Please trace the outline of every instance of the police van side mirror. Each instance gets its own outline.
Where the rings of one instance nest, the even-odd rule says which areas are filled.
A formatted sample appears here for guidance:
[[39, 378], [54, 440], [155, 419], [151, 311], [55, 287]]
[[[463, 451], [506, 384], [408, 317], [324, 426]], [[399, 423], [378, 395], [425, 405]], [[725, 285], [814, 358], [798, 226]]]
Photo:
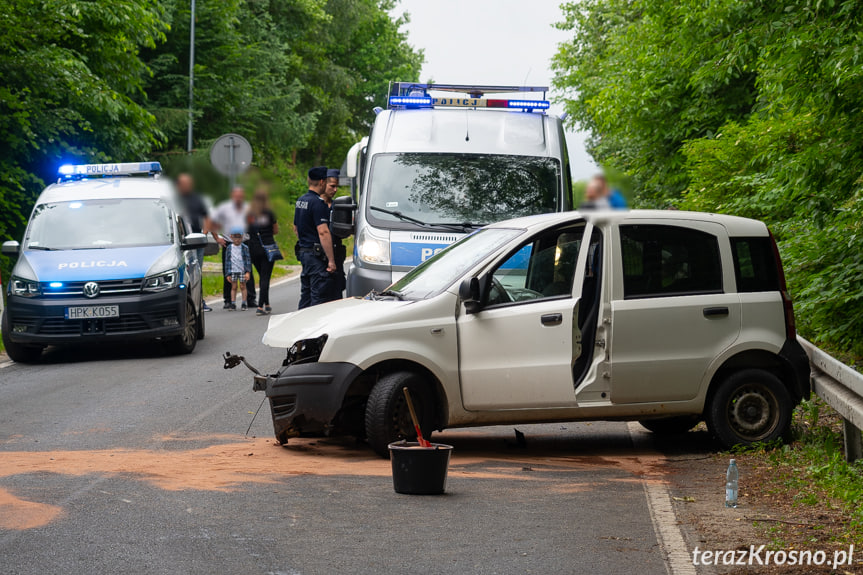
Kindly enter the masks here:
[[207, 234], [207, 241], [206, 246], [204, 249], [204, 256], [210, 256], [219, 254], [220, 250], [220, 247], [216, 240], [209, 234]]
[[204, 248], [207, 246], [207, 236], [201, 233], [190, 233], [185, 236], [180, 247], [184, 250], [190, 250]]
[[348, 196], [334, 198], [331, 219], [331, 227], [333, 235], [339, 238], [346, 238], [354, 233], [355, 223], [355, 214], [357, 206], [352, 197]]
[[471, 314], [479, 312], [482, 308], [480, 282], [478, 278], [474, 277], [463, 280], [459, 287], [459, 296], [465, 307], [466, 313]]
[[2, 245], [2, 254], [12, 256], [14, 256], [18, 254], [20, 250], [20, 246], [19, 242], [15, 241], [5, 241]]

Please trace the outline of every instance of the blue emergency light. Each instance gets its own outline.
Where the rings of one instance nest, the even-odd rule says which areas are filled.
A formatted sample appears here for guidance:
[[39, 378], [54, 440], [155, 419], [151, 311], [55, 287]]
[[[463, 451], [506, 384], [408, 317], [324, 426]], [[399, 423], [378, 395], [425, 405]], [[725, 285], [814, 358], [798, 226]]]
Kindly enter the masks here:
[[[495, 99], [483, 97], [492, 94], [515, 93], [542, 93], [543, 97], [549, 88], [542, 86], [484, 86], [437, 84], [403, 83], [399, 82], [390, 85], [389, 108], [450, 108], [454, 107], [467, 108], [491, 108], [529, 111], [546, 110], [550, 109], [550, 101], [544, 99]], [[463, 93], [470, 97], [436, 97], [428, 95], [430, 91]]]
[[116, 176], [127, 176], [141, 174], [156, 174], [161, 173], [162, 169], [159, 162], [134, 162], [130, 163], [90, 164], [75, 165], [69, 164], [60, 166], [58, 173], [62, 179], [84, 178], [88, 177], [105, 176], [111, 177]]
[[433, 104], [433, 98], [429, 96], [394, 96], [389, 99], [390, 106], [421, 107], [431, 107]]

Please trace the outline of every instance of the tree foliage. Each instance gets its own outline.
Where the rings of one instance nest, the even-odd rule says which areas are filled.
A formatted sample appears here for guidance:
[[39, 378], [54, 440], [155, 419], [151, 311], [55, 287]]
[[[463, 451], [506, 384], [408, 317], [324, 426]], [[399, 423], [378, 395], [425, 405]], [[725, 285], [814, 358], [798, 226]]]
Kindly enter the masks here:
[[557, 86], [565, 91], [566, 105], [575, 121], [592, 131], [591, 151], [599, 161], [631, 175], [640, 205], [666, 206], [736, 214], [766, 220], [779, 241], [796, 304], [799, 330], [818, 341], [863, 354], [863, 266], [860, 254], [861, 189], [863, 125], [859, 121], [863, 100], [863, 2], [856, 0], [750, 1], [734, 0], [665, 2], [661, 0], [590, 0], [564, 6], [565, 20], [558, 26], [572, 32], [572, 40], [562, 45], [554, 60]]

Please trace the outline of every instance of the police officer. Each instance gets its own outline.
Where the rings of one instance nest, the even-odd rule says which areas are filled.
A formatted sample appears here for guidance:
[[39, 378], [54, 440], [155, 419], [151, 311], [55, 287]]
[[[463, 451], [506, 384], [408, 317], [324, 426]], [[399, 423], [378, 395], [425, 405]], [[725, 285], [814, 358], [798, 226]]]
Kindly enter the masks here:
[[294, 218], [294, 227], [298, 240], [295, 248], [297, 257], [302, 265], [301, 282], [301, 294], [298, 308], [301, 309], [329, 301], [332, 295], [334, 274], [336, 269], [332, 237], [329, 229], [330, 211], [323, 197], [327, 172], [327, 167], [313, 167], [308, 172], [308, 192], [297, 200]]
[[[336, 265], [336, 271], [333, 278], [332, 294], [330, 298], [331, 301], [342, 299], [344, 290], [346, 286], [346, 277], [344, 269], [344, 265], [346, 258], [346, 246], [343, 245], [341, 238], [337, 237], [331, 233], [333, 244], [334, 254]], [[338, 187], [340, 174], [340, 170], [336, 169], [328, 169], [324, 195], [323, 196], [332, 214], [333, 201], [338, 191]]]

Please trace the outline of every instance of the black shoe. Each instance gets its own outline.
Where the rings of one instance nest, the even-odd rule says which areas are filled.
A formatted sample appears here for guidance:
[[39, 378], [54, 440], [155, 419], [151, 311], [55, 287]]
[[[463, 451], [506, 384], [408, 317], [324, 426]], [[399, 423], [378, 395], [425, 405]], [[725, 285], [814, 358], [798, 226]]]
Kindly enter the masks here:
[[258, 316], [262, 316], [266, 315], [266, 312], [260, 307], [256, 309], [256, 315]]
[[224, 303], [223, 310], [230, 310], [232, 305], [233, 305], [232, 302], [225, 301], [227, 302]]
[[243, 302], [241, 306], [241, 311], [245, 311], [248, 310], [248, 306], [247, 306], [246, 302]]
[[228, 309], [231, 311], [236, 311], [237, 309], [237, 308], [236, 304], [232, 302], [231, 304], [230, 302]]
[[266, 305], [264, 309], [266, 313], [266, 314], [270, 314], [272, 311], [272, 309], [270, 305]]
[[204, 302], [202, 304], [202, 310], [205, 312], [210, 312], [214, 310]]

